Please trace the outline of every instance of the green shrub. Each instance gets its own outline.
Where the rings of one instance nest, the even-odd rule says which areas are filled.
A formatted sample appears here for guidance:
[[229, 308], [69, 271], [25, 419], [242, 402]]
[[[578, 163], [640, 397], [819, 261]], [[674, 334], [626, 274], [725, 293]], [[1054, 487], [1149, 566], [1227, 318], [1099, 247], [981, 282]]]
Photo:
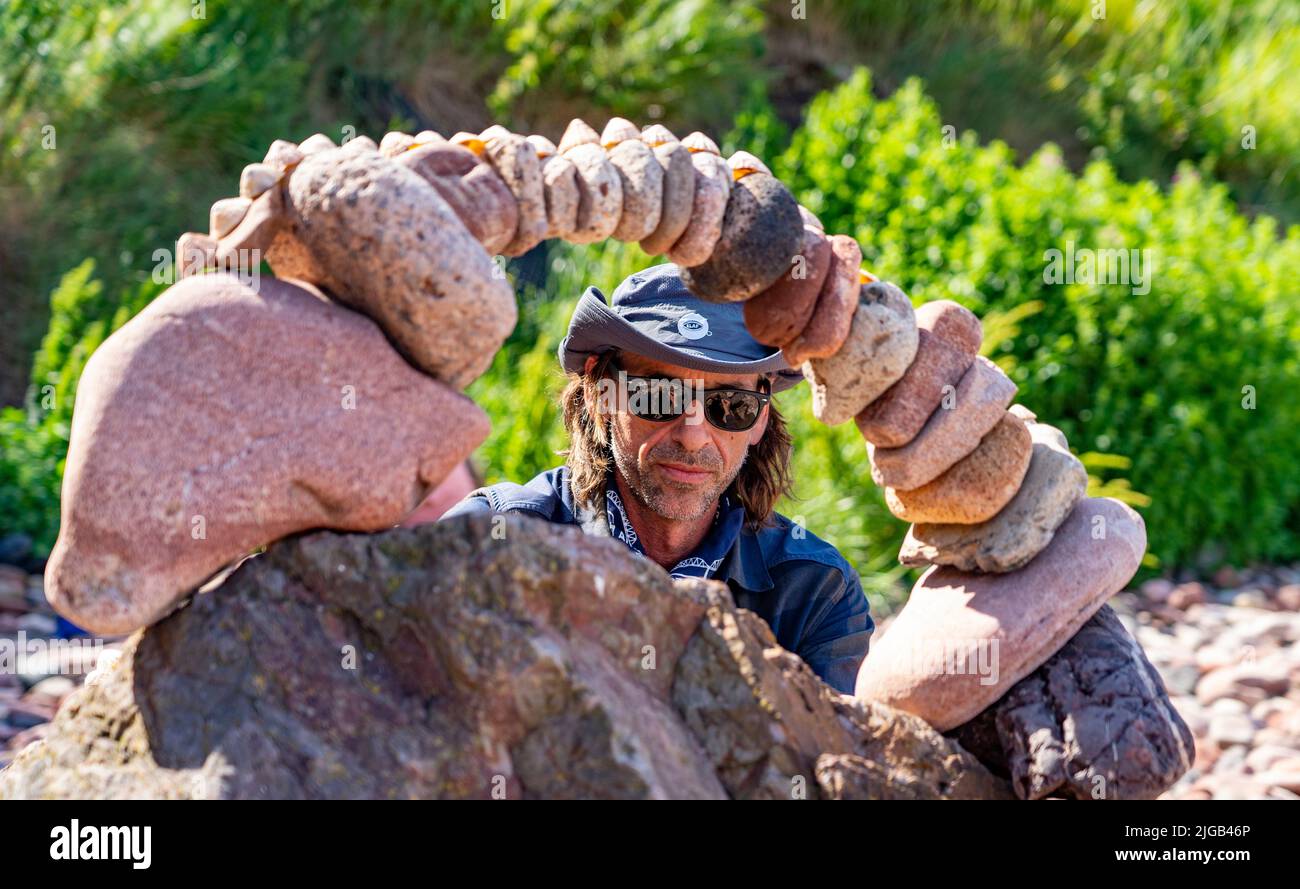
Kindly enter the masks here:
[[638, 121], [670, 113], [673, 120], [694, 126], [724, 118], [736, 107], [748, 84], [761, 78], [762, 18], [755, 1], [718, 3], [707, 0], [521, 0], [511, 3], [503, 23], [508, 32], [504, 43], [513, 60], [502, 76], [488, 103], [497, 114], [536, 117], [523, 104], [549, 106], [575, 101]]
[[[885, 100], [873, 98], [869, 74], [860, 70], [844, 85], [812, 102], [807, 118], [774, 168], [831, 229], [855, 234], [873, 271], [900, 284], [918, 301], [952, 297], [983, 316], [1038, 302], [1043, 307], [1017, 321], [1017, 336], [988, 344], [1021, 387], [1019, 399], [1066, 433], [1077, 452], [1100, 452], [1131, 460], [1125, 471], [1133, 488], [1152, 499], [1146, 510], [1151, 552], [1164, 566], [1300, 556], [1300, 480], [1289, 443], [1300, 420], [1300, 402], [1289, 390], [1300, 376], [1300, 303], [1290, 274], [1300, 253], [1300, 230], [1280, 238], [1271, 219], [1250, 222], [1236, 211], [1223, 186], [1207, 183], [1187, 168], [1167, 194], [1148, 182], [1123, 184], [1105, 162], [1092, 163], [1080, 177], [1070, 173], [1050, 146], [1018, 168], [1003, 144], [980, 146], [972, 133], [946, 139], [937, 110], [913, 81]], [[1047, 250], [1065, 250], [1071, 240], [1078, 248], [1151, 250], [1156, 266], [1145, 295], [1126, 284], [1046, 283]], [[1100, 485], [1113, 480], [1114, 461], [1091, 458]], [[1241, 407], [1248, 385], [1256, 394], [1255, 410]]]
[[120, 298], [115, 305], [106, 306], [103, 284], [95, 276], [95, 263], [88, 259], [62, 277], [51, 297], [51, 324], [35, 362], [32, 387], [26, 410], [5, 407], [0, 419], [0, 535], [21, 531], [32, 537], [37, 554], [47, 554], [59, 528], [59, 496], [77, 386], [88, 358], [106, 338], [150, 302], [163, 287], [147, 281]]

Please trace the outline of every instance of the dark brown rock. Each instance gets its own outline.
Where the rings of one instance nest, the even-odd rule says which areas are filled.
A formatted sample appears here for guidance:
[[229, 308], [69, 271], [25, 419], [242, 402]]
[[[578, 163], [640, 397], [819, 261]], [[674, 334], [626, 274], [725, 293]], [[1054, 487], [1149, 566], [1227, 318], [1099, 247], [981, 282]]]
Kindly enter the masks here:
[[748, 331], [758, 342], [784, 349], [804, 329], [812, 315], [819, 294], [832, 265], [832, 253], [829, 242], [822, 232], [810, 226], [805, 226], [803, 244], [786, 273], [773, 285], [744, 303], [744, 318]]
[[1026, 799], [1061, 796], [1079, 799], [1154, 799], [1174, 784], [1191, 766], [1195, 756], [1193, 735], [1168, 698], [1161, 677], [1109, 606], [1103, 606], [1061, 649], [978, 717], [948, 733], [1000, 775], [1009, 776], [1019, 798]]
[[[926, 798], [1009, 798], [1009, 789], [977, 765], [968, 753], [945, 739], [921, 720], [887, 707], [858, 701], [828, 688], [797, 656], [779, 647], [766, 623], [749, 611], [735, 609], [724, 594], [709, 604], [705, 621], [682, 655], [672, 692], [673, 702], [703, 747], [732, 798], [792, 799], [801, 797]], [[826, 755], [851, 757], [871, 772], [851, 779], [833, 778], [821, 761]]]

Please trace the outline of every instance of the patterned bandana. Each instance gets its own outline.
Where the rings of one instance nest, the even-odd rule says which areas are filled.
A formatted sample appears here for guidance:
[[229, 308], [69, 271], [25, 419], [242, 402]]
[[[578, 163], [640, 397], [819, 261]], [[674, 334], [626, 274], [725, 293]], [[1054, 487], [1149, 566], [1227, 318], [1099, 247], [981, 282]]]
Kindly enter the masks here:
[[[697, 577], [707, 579], [715, 573], [736, 541], [745, 519], [745, 509], [724, 491], [709, 531], [693, 553], [680, 561], [669, 571], [670, 576], [677, 578]], [[610, 534], [642, 556], [646, 554], [619, 497], [612, 470], [605, 483], [606, 503], [606, 518]]]

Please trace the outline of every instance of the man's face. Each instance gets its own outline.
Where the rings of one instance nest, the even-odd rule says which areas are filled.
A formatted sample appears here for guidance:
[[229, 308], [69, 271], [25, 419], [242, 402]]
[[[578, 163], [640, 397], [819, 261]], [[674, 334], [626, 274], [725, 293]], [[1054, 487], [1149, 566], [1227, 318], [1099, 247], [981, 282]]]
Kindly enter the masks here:
[[[640, 503], [664, 519], [690, 521], [713, 511], [720, 497], [740, 471], [750, 446], [759, 442], [766, 428], [769, 410], [764, 406], [755, 425], [746, 431], [732, 432], [717, 427], [705, 420], [701, 400], [693, 401], [686, 413], [670, 421], [660, 422], [639, 418], [622, 409], [610, 416], [613, 457], [625, 484]], [[616, 362], [628, 375], [682, 379], [690, 391], [713, 388], [759, 389], [757, 374], [714, 374], [659, 362], [625, 352]]]

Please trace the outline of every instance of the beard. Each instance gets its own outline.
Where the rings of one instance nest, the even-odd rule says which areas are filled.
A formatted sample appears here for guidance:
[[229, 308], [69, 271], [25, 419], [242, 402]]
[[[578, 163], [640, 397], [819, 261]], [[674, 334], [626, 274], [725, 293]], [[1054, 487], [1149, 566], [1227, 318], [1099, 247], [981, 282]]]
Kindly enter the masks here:
[[[745, 456], [724, 476], [722, 458], [716, 451], [690, 452], [667, 440], [657, 445], [647, 454], [645, 466], [638, 462], [636, 452], [629, 452], [623, 445], [611, 423], [610, 433], [611, 449], [615, 464], [629, 491], [641, 505], [665, 519], [680, 521], [694, 520], [715, 509], [720, 498], [743, 468]], [[654, 470], [654, 463], [667, 462], [714, 472], [714, 481], [709, 484], [692, 484], [667, 478]]]

